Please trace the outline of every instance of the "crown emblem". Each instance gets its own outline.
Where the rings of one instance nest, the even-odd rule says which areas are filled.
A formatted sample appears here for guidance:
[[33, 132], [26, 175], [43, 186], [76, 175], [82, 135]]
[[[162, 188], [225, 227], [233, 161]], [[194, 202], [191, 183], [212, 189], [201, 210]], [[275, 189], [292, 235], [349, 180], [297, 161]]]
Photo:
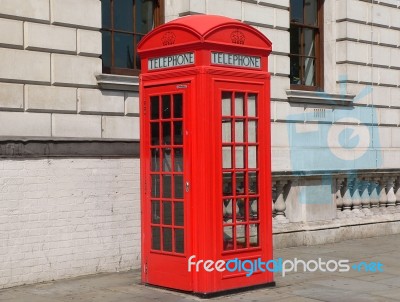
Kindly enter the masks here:
[[245, 36], [241, 31], [237, 30], [236, 30], [232, 32], [230, 36], [232, 41], [232, 43], [239, 44], [244, 44], [245, 40]]
[[162, 43], [165, 47], [167, 45], [171, 45], [175, 43], [175, 39], [176, 37], [174, 33], [169, 31], [170, 32], [167, 32], [162, 36], [161, 41], [162, 39]]

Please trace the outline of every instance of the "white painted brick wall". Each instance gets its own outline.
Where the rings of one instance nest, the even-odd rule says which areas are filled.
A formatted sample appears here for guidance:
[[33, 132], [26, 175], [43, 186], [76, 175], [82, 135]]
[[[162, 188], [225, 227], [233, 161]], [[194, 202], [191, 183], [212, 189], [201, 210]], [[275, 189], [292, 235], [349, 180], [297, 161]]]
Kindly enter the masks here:
[[122, 271], [140, 267], [140, 193], [139, 174], [140, 168], [138, 159], [40, 159], [38, 160], [0, 160], [0, 186], [1, 190], [0, 209], [0, 288], [102, 272]]

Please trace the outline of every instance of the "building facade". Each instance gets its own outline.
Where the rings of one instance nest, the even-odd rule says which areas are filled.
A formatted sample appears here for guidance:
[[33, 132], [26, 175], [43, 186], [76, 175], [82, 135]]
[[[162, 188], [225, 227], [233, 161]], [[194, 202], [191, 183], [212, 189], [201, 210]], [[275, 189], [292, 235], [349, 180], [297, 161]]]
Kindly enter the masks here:
[[268, 64], [271, 75], [271, 107], [274, 232], [275, 247], [332, 242], [347, 239], [400, 232], [400, 1], [322, 0], [157, 0], [63, 0], [0, 0], [0, 258], [0, 288], [99, 272], [121, 271], [140, 267], [139, 81], [140, 61], [135, 49], [141, 38], [155, 26], [186, 15], [199, 14], [223, 15], [253, 25], [274, 43]]

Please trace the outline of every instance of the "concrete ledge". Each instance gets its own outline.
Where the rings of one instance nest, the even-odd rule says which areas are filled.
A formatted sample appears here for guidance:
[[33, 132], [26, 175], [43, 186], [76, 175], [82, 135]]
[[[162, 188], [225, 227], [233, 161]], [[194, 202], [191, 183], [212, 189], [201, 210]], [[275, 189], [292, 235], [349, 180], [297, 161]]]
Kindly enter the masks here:
[[346, 240], [357, 239], [395, 234], [400, 234], [400, 213], [397, 206], [397, 212], [381, 214], [371, 216], [346, 218], [329, 221], [323, 221], [304, 223], [281, 223], [273, 224], [273, 238], [274, 248], [285, 248], [290, 247], [315, 245], [338, 242]]
[[343, 106], [352, 106], [355, 95], [348, 95], [332, 94], [324, 92], [305, 91], [293, 90], [286, 90], [286, 92], [289, 102], [298, 103], [307, 103], [318, 104], [338, 106], [338, 105]]

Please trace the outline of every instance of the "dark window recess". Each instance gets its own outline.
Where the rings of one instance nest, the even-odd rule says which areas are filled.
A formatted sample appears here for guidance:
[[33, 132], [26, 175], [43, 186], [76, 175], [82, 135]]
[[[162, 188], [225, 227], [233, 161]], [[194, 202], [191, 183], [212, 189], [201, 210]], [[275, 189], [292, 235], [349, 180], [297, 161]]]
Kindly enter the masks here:
[[163, 0], [101, 0], [102, 8], [102, 60], [103, 72], [106, 73], [126, 75], [138, 75], [140, 71], [140, 59], [137, 54], [137, 46], [144, 35], [163, 22], [162, 12], [163, 12]]
[[322, 41], [323, 33], [323, 14], [322, 12], [323, 0], [290, 0], [290, 80], [292, 89], [319, 90], [323, 90], [323, 45]]

